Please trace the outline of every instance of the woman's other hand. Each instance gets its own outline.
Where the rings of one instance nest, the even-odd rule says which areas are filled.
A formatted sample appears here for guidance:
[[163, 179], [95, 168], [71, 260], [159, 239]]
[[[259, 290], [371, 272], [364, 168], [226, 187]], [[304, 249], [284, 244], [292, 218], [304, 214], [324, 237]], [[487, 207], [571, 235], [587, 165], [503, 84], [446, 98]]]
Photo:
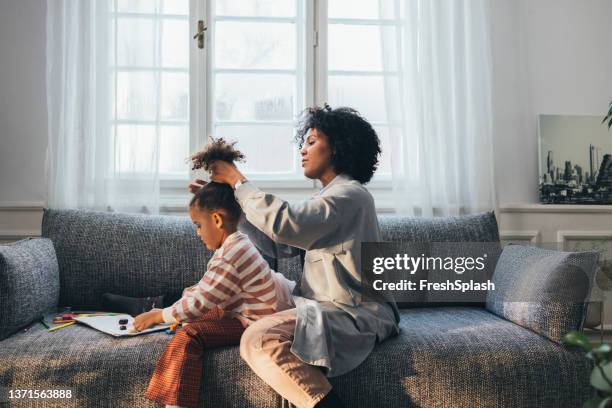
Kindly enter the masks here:
[[138, 332], [145, 330], [156, 325], [164, 322], [162, 314], [162, 309], [155, 308], [147, 312], [141, 314], [135, 317], [133, 323], [133, 328]]
[[189, 192], [193, 194], [194, 194], [202, 187], [207, 184], [207, 182], [203, 180], [199, 179], [194, 179], [196, 180], [191, 181], [188, 187]]
[[236, 183], [241, 180], [245, 179], [242, 173], [238, 170], [236, 166], [225, 161], [218, 160], [211, 164], [209, 170], [211, 175], [210, 177], [211, 181], [229, 184], [233, 188]]

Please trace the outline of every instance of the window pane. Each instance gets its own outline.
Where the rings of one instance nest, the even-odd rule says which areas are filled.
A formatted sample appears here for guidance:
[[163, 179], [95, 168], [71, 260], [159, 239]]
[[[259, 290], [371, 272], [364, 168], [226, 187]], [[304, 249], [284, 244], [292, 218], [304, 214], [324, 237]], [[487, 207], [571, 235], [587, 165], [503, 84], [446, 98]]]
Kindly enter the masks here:
[[328, 0], [328, 18], [345, 18], [368, 19], [378, 19], [382, 18], [387, 19], [393, 18], [399, 13], [394, 8], [398, 6], [403, 9], [404, 0], [396, 2], [395, 0]]
[[163, 72], [162, 75], [162, 90], [161, 113], [162, 119], [175, 120], [188, 120], [189, 116], [189, 77], [188, 73]]
[[119, 12], [144, 13], [156, 13], [156, 0], [117, 0], [117, 8]]
[[187, 19], [166, 19], [163, 21], [162, 50], [162, 66], [176, 68], [189, 68], [189, 46], [191, 39], [189, 31], [189, 23]]
[[388, 107], [385, 98], [385, 89], [389, 94], [387, 95], [394, 101], [400, 101], [399, 96], [390, 93], [398, 91], [398, 87], [397, 78], [390, 76], [363, 76], [359, 75], [345, 76], [330, 75], [328, 79], [328, 97], [329, 103], [332, 107], [345, 106], [349, 106], [358, 110], [367, 120], [377, 122], [387, 122], [391, 112], [387, 112]]
[[215, 14], [219, 15], [240, 16], [266, 16], [289, 17], [295, 16], [296, 11], [295, 0], [217, 0], [215, 3]]
[[[328, 70], [368, 71], [395, 70], [397, 67], [396, 48], [393, 44], [395, 28], [386, 26], [349, 25], [339, 24], [329, 24]], [[381, 46], [381, 36], [385, 36], [385, 41], [389, 46], [384, 49], [384, 55]]]
[[162, 11], [164, 14], [189, 15], [189, 0], [162, 0]]
[[378, 168], [375, 174], [380, 176], [381, 175], [391, 175], [391, 157], [390, 144], [389, 131], [388, 127], [384, 126], [376, 126], [375, 129], [377, 133], [381, 143], [380, 145], [382, 153], [379, 157], [379, 163]]
[[215, 84], [215, 116], [216, 120], [245, 121], [286, 120], [293, 120], [294, 114], [294, 97], [295, 81], [293, 75], [262, 74], [217, 74]]
[[248, 173], [293, 173], [294, 169], [297, 147], [293, 142], [294, 130], [291, 126], [218, 126], [215, 131], [215, 137], [222, 137], [229, 141], [238, 141], [236, 146], [246, 157], [246, 163], [239, 163], [239, 167]]
[[178, 177], [187, 177], [189, 167], [185, 161], [189, 153], [189, 118], [190, 114], [189, 99], [190, 41], [189, 14], [190, 0], [117, 0], [117, 13], [143, 14], [139, 16], [110, 14], [109, 40], [111, 45], [109, 58], [111, 69], [109, 73], [112, 120], [122, 123], [111, 123], [111, 136], [114, 142], [115, 171], [122, 173], [153, 173], [158, 171], [163, 175], [171, 174]]
[[187, 177], [190, 167], [186, 160], [189, 155], [189, 128], [186, 124], [185, 126], [164, 126], [160, 127], [160, 156], [159, 169], [161, 173], [180, 173], [178, 175]]
[[156, 93], [157, 87], [154, 72], [139, 72], [117, 72], [117, 119], [131, 119], [154, 120], [156, 116], [156, 107], [157, 97]]
[[[256, 174], [275, 174], [279, 176], [297, 176], [300, 169], [295, 163], [298, 153], [292, 142], [294, 133], [294, 120], [297, 112], [303, 109], [305, 94], [305, 37], [297, 35], [304, 29], [306, 2], [302, 0], [217, 0], [212, 2], [213, 21], [212, 66], [213, 78], [209, 88], [213, 94], [213, 115], [212, 132], [216, 137], [225, 136], [232, 140], [238, 140], [241, 148], [248, 157], [247, 171]], [[239, 17], [252, 17], [245, 20]]]
[[115, 142], [115, 170], [122, 173], [132, 173], [145, 172], [149, 173], [154, 171], [157, 164], [157, 155], [155, 139], [155, 126], [141, 125], [118, 125]]
[[261, 68], [294, 69], [296, 52], [295, 47], [295, 25], [290, 23], [228, 22], [217, 22], [216, 27], [215, 50], [215, 67], [220, 68], [240, 68], [257, 69]]
[[117, 53], [118, 65], [123, 66], [152, 66], [154, 63], [154, 48], [152, 44], [155, 35], [154, 24], [153, 20], [145, 18], [129, 18], [119, 17], [117, 21]]
[[[107, 55], [109, 68], [116, 65], [115, 56], [115, 42], [116, 34], [115, 29], [117, 18], [113, 16], [109, 19], [108, 32], [108, 53]], [[114, 4], [115, 3], [111, 0], [111, 3]]]

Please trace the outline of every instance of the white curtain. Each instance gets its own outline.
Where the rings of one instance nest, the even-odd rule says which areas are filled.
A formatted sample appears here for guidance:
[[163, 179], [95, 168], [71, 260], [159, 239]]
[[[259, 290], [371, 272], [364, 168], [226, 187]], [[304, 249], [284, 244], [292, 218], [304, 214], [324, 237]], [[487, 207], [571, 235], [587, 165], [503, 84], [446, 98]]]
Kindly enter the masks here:
[[399, 24], [395, 29], [382, 30], [383, 60], [386, 69], [399, 71], [397, 80], [386, 80], [386, 92], [388, 121], [394, 125], [390, 129], [392, 180], [396, 211], [401, 214], [423, 216], [452, 215], [492, 210], [496, 207], [493, 167], [491, 88], [491, 64], [487, 0], [395, 0], [381, 2], [381, 16], [400, 15]]
[[[137, 126], [121, 126], [116, 114], [118, 109], [130, 111], [129, 105], [133, 99], [128, 95], [121, 101], [116, 75], [111, 71], [119, 47], [112, 12], [115, 2], [102, 0], [47, 0], [47, 68], [46, 72], [49, 139], [47, 157], [48, 206], [52, 208], [86, 208], [100, 210], [157, 213], [159, 209], [159, 127], [153, 127], [154, 131]], [[159, 117], [158, 76], [146, 85], [151, 91], [151, 101]], [[156, 26], [152, 41], [147, 43], [147, 47], [159, 47], [159, 30]], [[125, 47], [121, 50], [124, 54], [138, 51], [138, 47]]]

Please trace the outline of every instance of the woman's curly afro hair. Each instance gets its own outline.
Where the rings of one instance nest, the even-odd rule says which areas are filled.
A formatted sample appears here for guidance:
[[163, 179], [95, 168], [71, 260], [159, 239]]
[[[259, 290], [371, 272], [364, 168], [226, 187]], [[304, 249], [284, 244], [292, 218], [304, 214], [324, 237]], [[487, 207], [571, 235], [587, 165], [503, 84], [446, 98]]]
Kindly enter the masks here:
[[301, 150], [308, 131], [313, 128], [323, 132], [328, 138], [331, 148], [331, 162], [337, 174], [345, 173], [364, 185], [371, 180], [378, 166], [378, 157], [381, 153], [379, 137], [371, 124], [354, 109], [347, 107], [331, 108], [326, 104], [322, 107], [309, 107], [303, 113], [295, 138], [296, 142]]

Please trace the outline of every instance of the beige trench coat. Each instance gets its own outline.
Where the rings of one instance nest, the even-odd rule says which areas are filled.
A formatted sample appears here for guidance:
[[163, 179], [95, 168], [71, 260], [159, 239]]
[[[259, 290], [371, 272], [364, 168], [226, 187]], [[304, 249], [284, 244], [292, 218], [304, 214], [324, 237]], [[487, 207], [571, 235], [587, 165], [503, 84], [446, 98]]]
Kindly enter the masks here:
[[309, 200], [295, 206], [275, 196], [261, 191], [250, 181], [236, 188], [235, 195], [243, 210], [245, 217], [238, 227], [268, 256], [281, 257], [295, 256], [298, 248], [306, 249], [304, 267], [299, 296], [294, 296], [297, 312], [297, 322], [291, 351], [306, 363], [323, 367], [327, 377], [334, 377], [349, 372], [365, 360], [376, 344], [391, 336], [399, 333], [399, 313], [394, 299], [386, 299], [379, 302], [361, 300], [360, 290], [360, 258], [361, 242], [375, 242], [381, 239], [373, 198], [366, 188], [345, 174], [337, 176]]

